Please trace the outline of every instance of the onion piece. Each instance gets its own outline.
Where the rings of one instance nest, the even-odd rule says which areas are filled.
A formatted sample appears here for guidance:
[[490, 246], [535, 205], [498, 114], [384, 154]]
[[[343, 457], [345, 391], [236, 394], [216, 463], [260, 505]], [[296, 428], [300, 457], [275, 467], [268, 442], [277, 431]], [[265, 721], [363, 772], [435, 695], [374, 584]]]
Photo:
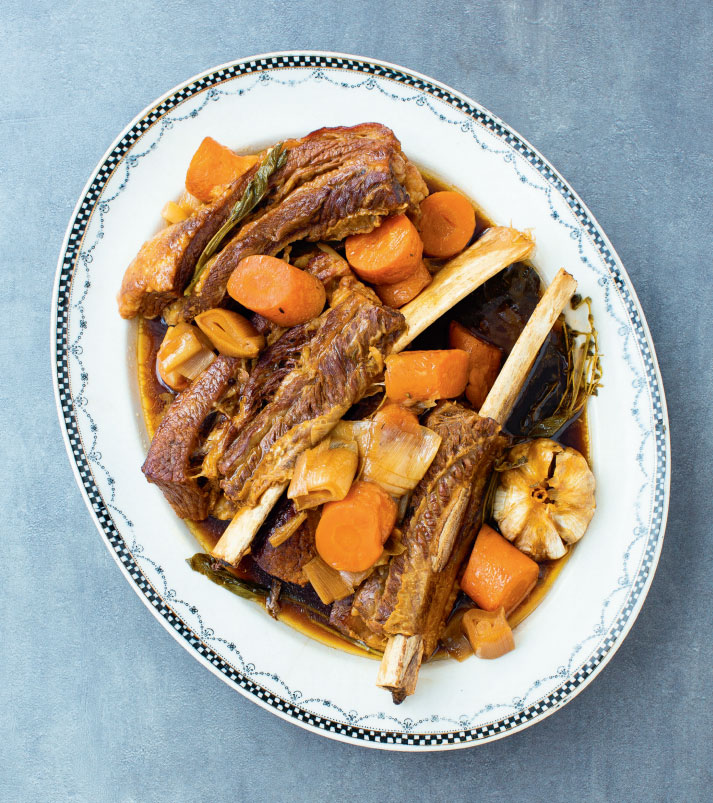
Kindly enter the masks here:
[[473, 654], [473, 649], [463, 629], [463, 618], [469, 609], [461, 608], [453, 615], [441, 634], [439, 641], [440, 646], [447, 652], [449, 656], [461, 662]]
[[356, 442], [360, 458], [364, 458], [367, 450], [372, 429], [374, 425], [373, 421], [361, 420], [353, 421], [340, 421], [331, 431], [331, 436], [333, 441], [347, 442]]
[[208, 342], [199, 329], [187, 323], [180, 323], [167, 330], [157, 355], [157, 366], [158, 372], [165, 384], [175, 390], [182, 390], [203, 370], [212, 363], [215, 357]]
[[307, 517], [307, 512], [303, 511], [292, 517], [284, 524], [275, 530], [268, 540], [272, 547], [277, 547], [288, 540], [300, 527]]
[[232, 357], [253, 358], [257, 357], [265, 345], [265, 337], [259, 333], [248, 319], [233, 311], [220, 308], [215, 308], [196, 315], [195, 322], [217, 350], [223, 355]]
[[208, 206], [187, 191], [184, 191], [178, 199], [177, 204], [186, 214], [187, 217], [193, 214], [206, 206]]
[[208, 367], [212, 364], [216, 357], [212, 351], [207, 349], [203, 349], [191, 357], [180, 367], [180, 371], [188, 380], [192, 381]]
[[161, 215], [169, 225], [181, 222], [189, 216], [189, 213], [178, 204], [172, 201], [168, 201], [164, 206], [162, 210]]
[[362, 467], [361, 480], [375, 482], [395, 497], [399, 497], [413, 490], [426, 473], [437, 452], [441, 442], [441, 437], [427, 427], [419, 427], [419, 434], [413, 434], [395, 426], [385, 425], [372, 425]]
[[383, 565], [381, 558], [376, 563], [366, 570], [361, 572], [357, 572], [339, 571], [339, 574], [342, 579], [351, 589], [352, 594], [356, 588], [363, 583], [366, 578], [371, 575], [377, 565]]
[[344, 499], [349, 491], [358, 467], [358, 450], [355, 442], [335, 441], [328, 436], [317, 446], [302, 453], [297, 460], [291, 481], [286, 495], [294, 501], [295, 509], [300, 511], [316, 507], [325, 503]]
[[465, 613], [462, 620], [463, 629], [466, 634], [476, 656], [485, 659], [492, 659], [497, 658], [513, 650], [515, 646], [512, 631], [505, 616], [504, 608], [500, 607], [497, 611], [488, 612], [477, 608], [472, 608]]
[[304, 566], [304, 572], [322, 602], [326, 605], [346, 597], [353, 593], [354, 589], [352, 585], [345, 581], [341, 574], [326, 564], [320, 557], [317, 556]]
[[332, 431], [332, 438], [353, 439], [357, 444], [362, 465], [360, 479], [377, 483], [389, 493], [398, 498], [412, 491], [427, 471], [441, 443], [441, 437], [427, 427], [419, 427], [418, 434], [407, 432], [398, 427], [370, 420], [341, 421]]
[[313, 447], [317, 446], [322, 443], [325, 438], [330, 434], [333, 428], [333, 424], [325, 415], [313, 421], [310, 431], [310, 441]]

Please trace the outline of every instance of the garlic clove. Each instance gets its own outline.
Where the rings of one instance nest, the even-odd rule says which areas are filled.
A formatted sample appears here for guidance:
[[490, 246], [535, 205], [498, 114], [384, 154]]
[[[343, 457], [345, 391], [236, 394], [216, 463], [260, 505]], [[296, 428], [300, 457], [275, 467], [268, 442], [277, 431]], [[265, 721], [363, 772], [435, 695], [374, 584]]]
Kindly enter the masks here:
[[578, 509], [561, 510], [553, 512], [551, 519], [559, 534], [559, 537], [567, 544], [573, 544], [580, 540], [587, 528], [592, 516], [584, 519]]
[[523, 530], [515, 539], [513, 543], [521, 550], [537, 561], [552, 560], [565, 556], [567, 550], [561, 538], [555, 523], [546, 510], [531, 510], [528, 520]]
[[519, 532], [523, 531], [531, 514], [532, 507], [528, 494], [523, 494], [516, 488], [512, 486], [505, 489], [500, 486], [496, 492], [493, 508], [493, 514], [501, 529], [505, 528], [510, 532]]

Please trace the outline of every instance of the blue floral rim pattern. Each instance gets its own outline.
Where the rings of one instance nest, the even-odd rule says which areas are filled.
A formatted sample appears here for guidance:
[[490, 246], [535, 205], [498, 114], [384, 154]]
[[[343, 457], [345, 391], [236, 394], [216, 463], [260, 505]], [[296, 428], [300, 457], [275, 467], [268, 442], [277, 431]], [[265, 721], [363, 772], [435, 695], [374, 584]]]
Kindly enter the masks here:
[[[316, 54], [279, 54], [242, 61], [218, 69], [178, 89], [135, 123], [123, 136], [96, 171], [71, 223], [58, 270], [54, 340], [56, 390], [68, 444], [84, 491], [105, 538], [139, 591], [173, 632], [241, 690], [304, 725], [366, 743], [431, 748], [472, 743], [503, 735], [561, 706], [591, 677], [629, 626], [651, 580], [664, 532], [669, 460], [665, 408], [656, 362], [638, 306], [627, 278], [598, 227], [565, 182], [532, 147], [481, 107], [426, 79], [391, 66], [352, 57]], [[330, 80], [327, 72], [346, 71], [398, 82], [418, 90], [417, 103], [431, 95], [495, 133], [509, 147], [503, 158], [511, 161], [511, 148], [526, 158], [547, 182], [545, 189], [549, 200], [553, 191], [564, 199], [607, 265], [608, 275], [599, 282], [611, 281], [626, 305], [628, 320], [647, 371], [640, 390], [647, 389], [653, 406], [656, 470], [653, 480], [653, 512], [648, 529], [640, 519], [634, 541], [648, 535], [644, 557], [634, 578], [627, 578], [628, 599], [597, 650], [575, 672], [561, 667], [562, 682], [552, 693], [504, 718], [480, 727], [468, 727], [468, 720], [450, 722], [450, 729], [428, 733], [413, 733], [415, 722], [388, 717], [400, 730], [358, 727], [363, 718], [338, 710], [345, 721], [336, 721], [307, 710], [299, 692], [291, 692], [285, 684], [287, 700], [255, 683], [254, 667], [243, 663], [239, 671], [208, 644], [213, 633], [201, 625], [198, 633], [175, 612], [177, 601], [164, 582], [163, 594], [156, 590], [136, 561], [141, 548], [135, 543], [128, 546], [114, 522], [113, 514], [123, 515], [110, 500], [105, 500], [95, 483], [90, 462], [102, 468], [111, 487], [113, 482], [93, 444], [85, 450], [76, 415], [86, 402], [84, 392], [88, 379], [82, 368], [80, 392], [71, 393], [69, 356], [79, 357], [79, 338], [69, 343], [69, 315], [75, 270], [80, 260], [88, 267], [92, 249], [82, 250], [84, 236], [95, 209], [101, 216], [108, 211], [107, 201], [98, 202], [109, 179], [130, 148], [158, 121], [169, 127], [174, 123], [165, 116], [187, 99], [207, 90], [206, 101], [215, 97], [216, 87], [236, 77], [253, 74], [269, 81], [271, 70], [304, 68], [312, 78]], [[564, 221], [558, 221], [576, 236], [582, 232]], [[82, 297], [75, 305], [80, 304], [90, 285], [88, 272]], [[559, 219], [550, 200], [553, 219]], [[162, 577], [162, 569], [153, 564], [154, 570]], [[80, 328], [86, 325], [82, 314]], [[235, 645], [226, 645], [234, 653]]]

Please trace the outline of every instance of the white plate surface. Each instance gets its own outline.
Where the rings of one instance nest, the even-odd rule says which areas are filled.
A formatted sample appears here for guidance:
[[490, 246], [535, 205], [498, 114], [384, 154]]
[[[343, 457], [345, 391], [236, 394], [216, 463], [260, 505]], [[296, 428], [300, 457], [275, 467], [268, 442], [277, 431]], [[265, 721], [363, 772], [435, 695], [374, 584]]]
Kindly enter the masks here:
[[[279, 716], [331, 738], [388, 749], [417, 750], [461, 747], [505, 736], [556, 711], [586, 685], [615, 653], [638, 614], [653, 576], [663, 540], [669, 489], [668, 423], [662, 384], [648, 329], [629, 278], [595, 219], [559, 174], [518, 134], [475, 102], [440, 83], [397, 66], [339, 54], [296, 52], [263, 55], [215, 68], [174, 89], [143, 112], [119, 136], [93, 173], [73, 214], [59, 260], [53, 305], [52, 340], [57, 402], [67, 448], [81, 490], [103, 538], [130, 583], [160, 621], [192, 655], [238, 691]], [[191, 571], [184, 560], [198, 550], [195, 541], [156, 488], [146, 483], [140, 470], [147, 446], [140, 412], [133, 359], [135, 328], [118, 317], [115, 298], [123, 272], [143, 241], [159, 229], [162, 204], [181, 193], [187, 163], [206, 134], [245, 152], [328, 125], [347, 125], [366, 121], [379, 121], [394, 129], [409, 157], [472, 196], [496, 222], [533, 230], [538, 243], [533, 262], [548, 281], [562, 265], [573, 273], [583, 294], [591, 296], [604, 359], [605, 387], [589, 408], [598, 509], [592, 524], [542, 605], [515, 630], [517, 650], [497, 661], [443, 661], [423, 666], [417, 693], [398, 708], [374, 684], [377, 664], [324, 646], [271, 619], [257, 606], [230, 594]]]

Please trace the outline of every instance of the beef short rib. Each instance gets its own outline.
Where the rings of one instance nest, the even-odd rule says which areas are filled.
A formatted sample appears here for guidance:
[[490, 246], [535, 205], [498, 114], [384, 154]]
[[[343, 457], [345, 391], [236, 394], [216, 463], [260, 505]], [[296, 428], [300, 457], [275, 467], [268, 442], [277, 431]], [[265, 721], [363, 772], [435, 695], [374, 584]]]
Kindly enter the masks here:
[[[342, 612], [333, 616], [333, 625], [352, 637], [369, 631], [373, 641], [384, 647], [389, 637], [396, 635], [421, 635], [424, 640], [424, 657], [435, 649], [444, 622], [455, 598], [457, 573], [475, 534], [476, 516], [480, 507], [482, 495], [494, 461], [506, 444], [498, 423], [456, 403], [447, 402], [439, 405], [426, 417], [425, 425], [442, 436], [441, 446], [428, 471], [414, 491], [406, 514], [402, 539], [405, 551], [391, 559], [386, 572], [372, 578], [356, 591], [347, 616]], [[452, 527], [454, 537], [448, 555], [441, 570], [433, 570], [442, 537]], [[464, 500], [463, 506], [453, 509], [460, 497]]]
[[[293, 329], [286, 334], [302, 344], [299, 356], [290, 348], [277, 360], [281, 348], [279, 339], [265, 354], [251, 376], [245, 395], [246, 403], [254, 412], [251, 418], [243, 417], [237, 436], [217, 466], [224, 476], [221, 485], [227, 497], [233, 501], [254, 505], [268, 487], [288, 481], [296, 459], [304, 450], [318, 443], [364, 393], [383, 370], [383, 356], [405, 328], [405, 321], [400, 313], [382, 305], [372, 291], [351, 278], [344, 278], [340, 302], [296, 336]], [[260, 406], [258, 388], [269, 392], [267, 404]], [[275, 363], [281, 366], [278, 386], [272, 375]]]
[[206, 418], [234, 380], [242, 372], [243, 360], [220, 355], [189, 387], [175, 399], [162, 420], [154, 436], [142, 469], [148, 481], [159, 486], [179, 517], [195, 520], [203, 520], [208, 515], [211, 498], [210, 489], [201, 486], [194, 476], [201, 468], [191, 465], [191, 458], [198, 445], [203, 424]]
[[303, 586], [307, 585], [308, 579], [303, 567], [317, 555], [315, 543], [315, 530], [319, 515], [316, 510], [310, 511], [306, 519], [288, 539], [277, 546], [272, 546], [268, 538], [297, 515], [291, 500], [283, 499], [273, 510], [254, 541], [251, 550], [251, 557], [262, 570], [273, 577], [285, 582]]
[[117, 299], [121, 316], [125, 318], [132, 318], [138, 315], [148, 318], [157, 317], [168, 303], [180, 297], [193, 272], [198, 260], [206, 245], [226, 221], [233, 207], [243, 194], [247, 185], [257, 168], [252, 168], [246, 174], [230, 185], [216, 201], [196, 212], [185, 220], [163, 229], [152, 238], [143, 244], [137, 255], [126, 270]]
[[382, 217], [415, 207], [427, 194], [428, 190], [419, 172], [403, 155], [399, 142], [391, 130], [380, 124], [369, 123], [350, 127], [326, 128], [313, 132], [302, 139], [286, 142], [287, 162], [270, 180], [270, 189], [262, 206], [235, 234], [201, 278], [191, 294], [172, 304], [166, 315], [167, 321], [190, 320], [202, 311], [218, 305], [224, 297], [229, 276], [243, 257], [256, 254], [274, 255], [294, 241], [340, 240], [351, 234], [370, 231], [378, 225]]

